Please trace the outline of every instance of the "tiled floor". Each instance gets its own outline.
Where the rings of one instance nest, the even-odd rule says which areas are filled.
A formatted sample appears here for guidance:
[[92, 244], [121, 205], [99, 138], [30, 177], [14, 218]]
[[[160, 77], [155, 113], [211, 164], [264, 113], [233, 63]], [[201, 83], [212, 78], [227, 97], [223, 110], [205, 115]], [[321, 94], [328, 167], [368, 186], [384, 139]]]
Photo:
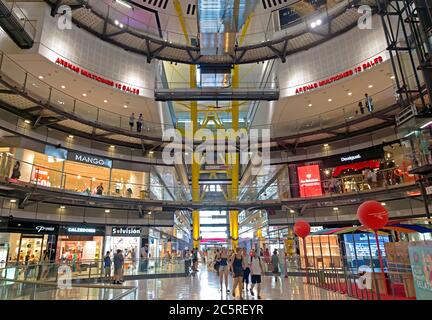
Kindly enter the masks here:
[[[126, 281], [126, 285], [138, 287], [138, 295], [137, 299], [142, 300], [227, 300], [239, 299], [226, 294], [224, 289], [223, 293], [220, 292], [219, 279], [215, 273], [204, 270], [200, 270], [195, 277], [158, 279]], [[302, 278], [296, 277], [286, 278], [280, 278], [276, 283], [274, 277], [267, 276], [263, 278], [261, 295], [264, 300], [347, 300], [351, 298], [334, 292], [324, 290], [310, 285], [304, 284]], [[245, 294], [245, 300], [253, 300], [258, 299], [249, 294]], [[229, 282], [230, 290], [232, 283], [232, 278]]]

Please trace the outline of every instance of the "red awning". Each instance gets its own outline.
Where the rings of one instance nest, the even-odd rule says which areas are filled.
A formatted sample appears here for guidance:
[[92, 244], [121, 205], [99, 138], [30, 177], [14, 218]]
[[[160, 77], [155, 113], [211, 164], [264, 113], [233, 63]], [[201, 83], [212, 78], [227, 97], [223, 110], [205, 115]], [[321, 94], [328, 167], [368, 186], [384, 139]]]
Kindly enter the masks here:
[[333, 172], [333, 177], [338, 177], [343, 171], [348, 169], [357, 170], [361, 170], [366, 168], [375, 169], [379, 168], [380, 166], [380, 161], [376, 160], [369, 160], [371, 161], [366, 161], [357, 163], [349, 164], [341, 166], [335, 168]]

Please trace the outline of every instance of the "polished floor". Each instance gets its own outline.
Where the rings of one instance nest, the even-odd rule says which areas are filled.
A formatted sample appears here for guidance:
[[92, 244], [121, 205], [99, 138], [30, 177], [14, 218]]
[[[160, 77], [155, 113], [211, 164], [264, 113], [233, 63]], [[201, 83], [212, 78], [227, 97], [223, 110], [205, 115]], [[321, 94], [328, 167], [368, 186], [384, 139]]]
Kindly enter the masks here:
[[[137, 299], [142, 300], [239, 300], [237, 293], [235, 299], [231, 294], [226, 294], [225, 287], [222, 293], [220, 290], [219, 278], [215, 272], [209, 272], [203, 268], [196, 275], [185, 278], [177, 278], [155, 279], [126, 281], [125, 285], [138, 287], [138, 292]], [[349, 300], [350, 298], [344, 295], [312, 286], [303, 283], [303, 279], [299, 277], [281, 278], [276, 282], [274, 277], [266, 275], [263, 279], [261, 294], [263, 300]], [[257, 294], [253, 297], [248, 293], [244, 293], [244, 300], [257, 300]], [[229, 281], [229, 289], [232, 289], [232, 278]]]

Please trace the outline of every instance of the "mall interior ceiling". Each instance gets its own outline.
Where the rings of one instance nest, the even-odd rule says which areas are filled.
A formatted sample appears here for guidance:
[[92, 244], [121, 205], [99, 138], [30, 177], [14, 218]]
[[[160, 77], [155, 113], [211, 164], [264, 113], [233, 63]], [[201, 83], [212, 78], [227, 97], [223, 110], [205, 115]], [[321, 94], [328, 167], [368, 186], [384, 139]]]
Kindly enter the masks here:
[[429, 194], [432, 159], [429, 145], [432, 126], [430, 96], [432, 88], [432, 13], [429, 0], [254, 0], [148, 0], [52, 0], [14, 1], [0, 0], [0, 212], [6, 220], [38, 221], [60, 225], [108, 227], [152, 227], [195, 248], [214, 242], [236, 248], [243, 239], [261, 239], [263, 229], [292, 225], [301, 218], [315, 225], [352, 226], [356, 219], [356, 208], [365, 200], [375, 200], [385, 205], [391, 218], [411, 219], [429, 216]]

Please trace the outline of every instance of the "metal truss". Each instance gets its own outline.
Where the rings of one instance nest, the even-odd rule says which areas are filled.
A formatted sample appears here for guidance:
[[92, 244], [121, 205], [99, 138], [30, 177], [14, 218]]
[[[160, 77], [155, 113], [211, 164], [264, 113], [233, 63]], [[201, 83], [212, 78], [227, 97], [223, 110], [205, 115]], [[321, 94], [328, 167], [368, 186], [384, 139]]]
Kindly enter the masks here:
[[[328, 17], [327, 27], [322, 31], [308, 29], [299, 34], [282, 36], [278, 39], [268, 40], [257, 44], [241, 46], [236, 45], [234, 54], [218, 57], [202, 55], [198, 46], [186, 45], [182, 45], [166, 41], [161, 37], [143, 34], [128, 28], [121, 29], [115, 26], [113, 21], [109, 20], [109, 14], [103, 14], [93, 10], [86, 0], [82, 0], [45, 0], [51, 7], [51, 15], [55, 16], [59, 7], [63, 4], [69, 5], [73, 11], [83, 10], [87, 10], [98, 19], [102, 20], [104, 24], [101, 32], [96, 30], [86, 23], [73, 15], [73, 21], [76, 25], [101, 39], [114, 45], [119, 46], [128, 51], [145, 55], [148, 63], [155, 59], [187, 64], [225, 65], [230, 64], [234, 65], [250, 63], [255, 63], [272, 59], [279, 59], [285, 63], [287, 56], [310, 48], [325, 42], [351, 29], [357, 25], [357, 17], [340, 29], [335, 30], [333, 21], [340, 16], [344, 14], [349, 10], [354, 10], [363, 3], [362, 0], [354, 0], [351, 7], [347, 7], [342, 13]], [[319, 37], [315, 41], [300, 47], [289, 49], [289, 44], [298, 38], [307, 34]], [[133, 46], [120, 42], [116, 37], [123, 34], [127, 34], [133, 37], [142, 43], [141, 45]], [[118, 29], [114, 32], [109, 33], [108, 29]], [[376, 13], [376, 7], [372, 7], [373, 13]], [[369, 1], [364, 0], [364, 3], [369, 4]]]
[[[431, 74], [431, 58], [426, 45], [427, 41], [425, 37], [425, 32], [422, 28], [419, 12], [420, 8], [415, 6], [416, 0], [377, 0], [378, 8], [381, 18], [388, 46], [387, 49], [390, 53], [391, 60], [401, 105], [405, 107], [411, 105], [416, 104], [421, 108], [426, 108], [427, 104], [427, 100], [426, 96], [430, 95], [432, 89]], [[422, 85], [420, 80], [419, 69], [423, 74], [426, 85]], [[414, 77], [414, 83], [410, 82], [410, 77]]]

